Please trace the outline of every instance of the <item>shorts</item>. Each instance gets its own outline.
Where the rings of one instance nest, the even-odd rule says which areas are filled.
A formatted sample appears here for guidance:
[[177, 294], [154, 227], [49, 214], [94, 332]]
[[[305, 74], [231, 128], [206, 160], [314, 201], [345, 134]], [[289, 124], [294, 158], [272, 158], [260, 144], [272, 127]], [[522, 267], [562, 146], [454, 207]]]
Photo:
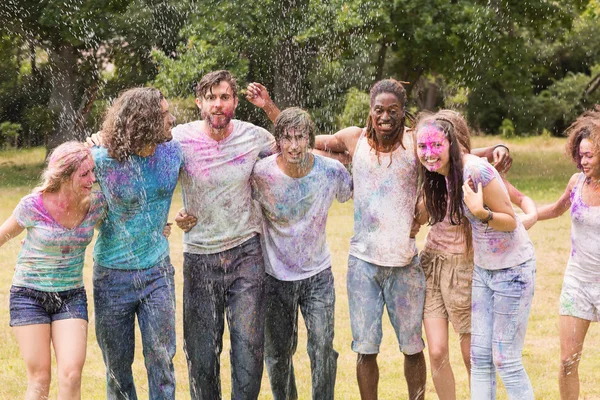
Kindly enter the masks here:
[[84, 288], [80, 288], [58, 292], [47, 292], [25, 287], [11, 286], [10, 293], [10, 326], [20, 326], [38, 324], [50, 324], [55, 321], [66, 319], [82, 319], [88, 321], [87, 304], [87, 296]]
[[402, 267], [385, 267], [375, 265], [350, 255], [347, 279], [347, 285], [351, 326], [353, 339], [352, 344], [352, 350], [360, 354], [377, 354], [382, 340], [382, 317], [385, 304], [389, 317], [396, 334], [401, 352], [409, 356], [420, 352], [425, 348], [422, 336], [422, 327], [423, 309], [425, 297], [426, 281], [417, 256], [415, 256], [409, 265]]
[[426, 277], [427, 286], [424, 310], [424, 318], [439, 318], [448, 319], [452, 324], [456, 333], [461, 334], [469, 334], [471, 330], [471, 302], [472, 280], [474, 265], [473, 258], [460, 254], [452, 254], [437, 252], [429, 250], [423, 250], [420, 255], [421, 264]]
[[597, 323], [600, 319], [600, 283], [590, 283], [581, 281], [574, 276], [565, 275], [560, 296], [560, 302], [559, 315], [563, 316], [571, 316]]

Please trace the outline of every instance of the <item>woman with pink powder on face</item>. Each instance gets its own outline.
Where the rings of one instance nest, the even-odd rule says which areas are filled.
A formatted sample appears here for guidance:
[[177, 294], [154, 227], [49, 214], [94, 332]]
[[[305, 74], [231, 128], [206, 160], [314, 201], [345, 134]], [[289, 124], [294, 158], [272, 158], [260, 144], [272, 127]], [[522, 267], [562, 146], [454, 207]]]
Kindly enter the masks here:
[[87, 330], [88, 322], [86, 293], [83, 285], [82, 272], [86, 247], [92, 239], [94, 227], [104, 216], [106, 212], [105, 199], [100, 192], [92, 192], [92, 186], [95, 181], [94, 164], [90, 151], [85, 145], [77, 142], [68, 142], [57, 147], [49, 157], [48, 166], [44, 172], [42, 184], [21, 200], [9, 218], [0, 228], [0, 246], [27, 229], [27, 234], [19, 254], [10, 293], [10, 322], [26, 365], [28, 384], [25, 399], [45, 399], [48, 395], [51, 376], [51, 343], [55, 351], [58, 367], [59, 399], [81, 399], [81, 375], [86, 355]]
[[[421, 172], [424, 179], [425, 204], [431, 225], [447, 220], [451, 225], [468, 226], [462, 222], [465, 217], [469, 220], [471, 233], [462, 232], [467, 243], [466, 249], [470, 250], [472, 242], [474, 267], [472, 284], [471, 369], [471, 391], [473, 399], [495, 399], [495, 381], [496, 369], [502, 378], [511, 399], [533, 399], [533, 391], [520, 359], [533, 291], [535, 264], [533, 249], [522, 222], [515, 215], [510, 203], [509, 192], [497, 171], [486, 161], [467, 153], [468, 129], [459, 114], [445, 110], [435, 114], [421, 117], [417, 124], [417, 153], [422, 165]], [[529, 226], [535, 220], [535, 212], [527, 216]], [[469, 278], [465, 276], [460, 283], [466, 283]], [[477, 188], [476, 192], [472, 190], [470, 184]]]
[[559, 323], [560, 351], [561, 362], [559, 376], [560, 398], [564, 400], [579, 399], [579, 383], [578, 366], [581, 358], [585, 337], [590, 323], [600, 320], [600, 139], [600, 106], [596, 105], [594, 109], [584, 113], [567, 129], [568, 137], [567, 152], [581, 171], [572, 176], [562, 196], [554, 203], [539, 208], [539, 221], [558, 217], [570, 208], [571, 214], [571, 237], [572, 249], [565, 273], [560, 299]]

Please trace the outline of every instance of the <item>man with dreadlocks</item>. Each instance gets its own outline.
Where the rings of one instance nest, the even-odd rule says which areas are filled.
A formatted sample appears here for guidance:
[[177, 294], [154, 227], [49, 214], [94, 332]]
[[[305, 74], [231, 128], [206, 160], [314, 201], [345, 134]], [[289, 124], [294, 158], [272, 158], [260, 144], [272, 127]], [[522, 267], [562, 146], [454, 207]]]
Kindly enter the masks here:
[[372, 88], [370, 94], [370, 111], [365, 129], [354, 127], [344, 129], [331, 136], [323, 135], [317, 137], [315, 148], [336, 153], [348, 153], [353, 159], [354, 199], [355, 212], [354, 235], [351, 240], [347, 281], [351, 325], [353, 338], [352, 349], [358, 353], [357, 366], [357, 378], [362, 399], [377, 399], [379, 373], [377, 357], [382, 336], [382, 316], [384, 304], [396, 333], [400, 348], [405, 357], [404, 368], [410, 399], [424, 399], [426, 368], [423, 354], [424, 344], [421, 331], [425, 293], [425, 277], [419, 263], [415, 241], [410, 235], [417, 196], [417, 161], [415, 157], [413, 135], [405, 130], [405, 116], [406, 92], [401, 83], [391, 78], [377, 82]]

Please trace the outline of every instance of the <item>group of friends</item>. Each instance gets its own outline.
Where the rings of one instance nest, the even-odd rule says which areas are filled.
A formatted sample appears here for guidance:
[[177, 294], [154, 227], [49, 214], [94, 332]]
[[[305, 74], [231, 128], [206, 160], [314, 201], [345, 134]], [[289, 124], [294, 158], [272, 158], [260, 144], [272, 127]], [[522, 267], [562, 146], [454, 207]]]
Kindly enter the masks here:
[[[232, 399], [257, 399], [265, 364], [274, 399], [298, 399], [292, 359], [297, 347], [299, 311], [306, 322], [313, 399], [334, 399], [338, 353], [333, 348], [335, 293], [325, 229], [328, 211], [333, 202], [354, 199], [354, 229], [348, 262], [347, 283], [353, 351], [357, 353], [356, 373], [361, 399], [377, 399], [379, 373], [377, 358], [382, 337], [382, 314], [385, 306], [404, 357], [404, 371], [410, 400], [425, 397], [426, 369], [422, 331], [424, 325], [433, 380], [439, 399], [456, 399], [454, 377], [449, 361], [448, 320], [459, 335], [462, 358], [469, 373], [472, 399], [495, 399], [497, 372], [511, 399], [534, 399], [533, 389], [521, 359], [535, 279], [535, 252], [526, 230], [539, 220], [558, 217], [571, 208], [572, 248], [560, 298], [561, 365], [558, 381], [562, 400], [579, 398], [578, 365], [589, 322], [599, 320], [600, 292], [600, 107], [583, 113], [568, 130], [568, 153], [579, 168], [556, 203], [538, 208], [503, 177], [513, 162], [506, 145], [471, 150], [468, 125], [459, 113], [449, 110], [420, 114], [410, 129], [406, 127], [406, 91], [400, 82], [389, 78], [375, 83], [370, 92], [370, 111], [365, 128], [350, 127], [331, 135], [318, 135], [308, 112], [294, 107], [280, 112], [261, 83], [250, 83], [245, 96], [274, 122], [273, 132], [233, 118], [238, 102], [238, 85], [228, 70], [205, 74], [196, 86], [196, 102], [202, 119], [175, 127], [167, 99], [155, 88], [133, 88], [122, 93], [108, 109], [100, 132], [85, 143], [67, 142], [51, 152], [41, 185], [20, 201], [10, 218], [0, 227], [0, 246], [26, 229], [10, 292], [10, 321], [27, 369], [26, 399], [48, 398], [52, 345], [57, 356], [59, 399], [81, 399], [81, 374], [86, 357], [87, 301], [82, 276], [85, 250], [96, 226], [99, 231], [94, 250], [93, 290], [96, 336], [106, 365], [107, 399], [137, 399], [132, 372], [135, 316], [140, 329], [151, 400], [175, 398], [175, 298], [174, 269], [169, 257], [169, 209], [177, 181], [181, 184], [184, 207], [174, 220], [184, 232], [183, 261], [183, 337], [192, 399], [221, 399], [220, 362], [225, 319], [230, 330]], [[432, 225], [419, 255], [413, 238], [421, 225]], [[525, 212], [517, 216], [510, 202]], [[343, 164], [352, 163], [352, 175]], [[97, 180], [101, 191], [92, 190]]]

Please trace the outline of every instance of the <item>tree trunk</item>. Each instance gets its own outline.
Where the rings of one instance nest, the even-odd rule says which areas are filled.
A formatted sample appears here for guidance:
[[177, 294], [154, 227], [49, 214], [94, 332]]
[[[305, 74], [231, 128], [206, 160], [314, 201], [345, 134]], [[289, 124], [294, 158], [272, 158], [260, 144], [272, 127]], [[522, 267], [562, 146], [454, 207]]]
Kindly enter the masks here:
[[287, 37], [281, 41], [278, 45], [276, 53], [273, 94], [274, 98], [281, 109], [293, 106], [303, 107], [305, 102], [304, 89], [305, 88], [308, 70], [308, 60], [310, 56], [304, 47], [295, 41], [293, 37]]
[[387, 51], [387, 44], [383, 41], [379, 44], [379, 48], [376, 67], [375, 82], [380, 81], [383, 77], [385, 62]]
[[275, 49], [274, 62], [275, 63], [273, 95], [281, 109], [292, 106], [304, 106], [307, 100], [306, 85], [309, 67], [312, 63], [313, 55], [309, 44], [300, 44], [295, 38], [298, 28], [293, 21], [304, 13], [309, 4], [309, 0], [281, 0], [279, 4], [280, 23], [276, 30], [276, 35], [280, 38]]
[[435, 111], [437, 102], [437, 99], [439, 91], [439, 87], [437, 83], [435, 82], [428, 82], [428, 86], [427, 87], [425, 103], [424, 105], [426, 110], [433, 111]]
[[76, 133], [76, 111], [75, 104], [76, 82], [76, 55], [72, 44], [64, 43], [56, 48], [51, 50], [50, 55], [52, 78], [51, 77], [52, 88], [49, 105], [51, 109], [57, 117], [53, 134], [49, 137], [46, 144], [48, 152], [68, 140], [80, 140]]
[[36, 58], [37, 55], [36, 50], [36, 45], [34, 41], [30, 39], [29, 44], [29, 52], [30, 58], [31, 72], [34, 79], [37, 79], [39, 75], [39, 71], [37, 67], [37, 63]]

